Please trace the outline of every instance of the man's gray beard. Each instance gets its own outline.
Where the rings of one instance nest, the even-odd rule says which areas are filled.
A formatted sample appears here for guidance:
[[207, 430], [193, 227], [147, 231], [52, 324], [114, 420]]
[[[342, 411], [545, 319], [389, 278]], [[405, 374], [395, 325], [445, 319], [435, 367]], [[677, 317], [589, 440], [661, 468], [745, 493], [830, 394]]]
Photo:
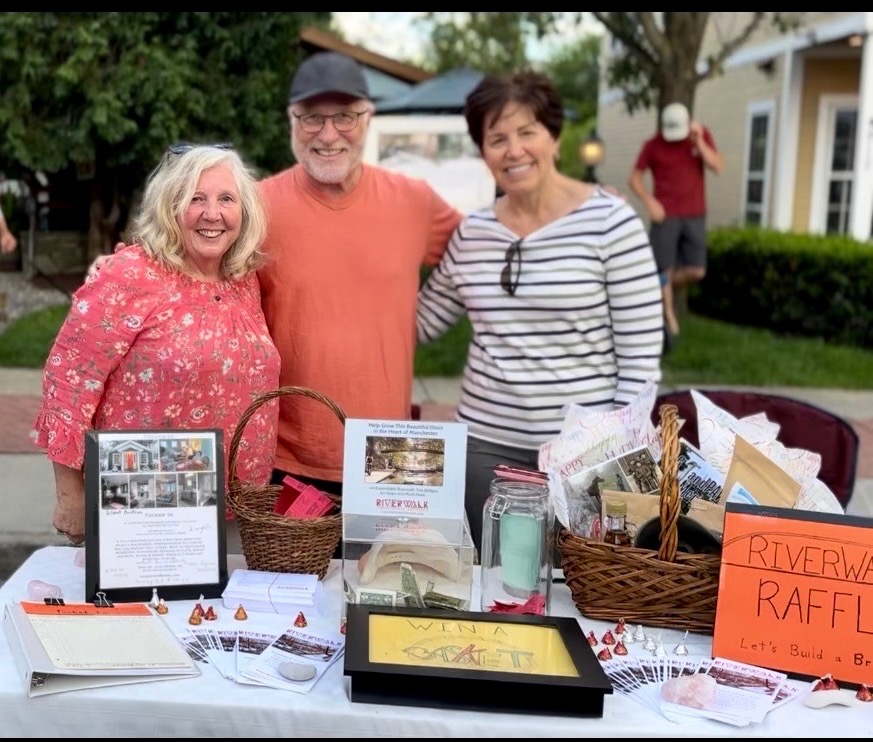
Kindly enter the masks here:
[[362, 161], [362, 154], [348, 166], [344, 165], [323, 163], [314, 155], [310, 155], [305, 148], [299, 148], [292, 142], [292, 151], [297, 161], [312, 178], [320, 183], [327, 184], [340, 184], [349, 176]]

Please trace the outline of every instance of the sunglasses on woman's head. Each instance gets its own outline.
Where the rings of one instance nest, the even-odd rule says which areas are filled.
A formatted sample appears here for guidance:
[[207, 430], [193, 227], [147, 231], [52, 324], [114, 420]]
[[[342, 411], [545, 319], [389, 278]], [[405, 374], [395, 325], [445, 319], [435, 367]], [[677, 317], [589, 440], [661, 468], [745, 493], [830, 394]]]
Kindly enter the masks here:
[[[507, 249], [505, 255], [505, 265], [501, 271], [500, 282], [501, 288], [513, 297], [516, 292], [519, 284], [522, 264], [521, 251], [522, 238], [511, 243]], [[514, 259], [517, 263], [517, 270], [513, 280], [513, 263]]]
[[215, 143], [195, 144], [184, 142], [180, 142], [169, 145], [168, 152], [174, 155], [180, 155], [188, 152], [197, 147], [209, 147], [222, 150], [229, 150], [233, 149], [233, 145], [230, 143]]

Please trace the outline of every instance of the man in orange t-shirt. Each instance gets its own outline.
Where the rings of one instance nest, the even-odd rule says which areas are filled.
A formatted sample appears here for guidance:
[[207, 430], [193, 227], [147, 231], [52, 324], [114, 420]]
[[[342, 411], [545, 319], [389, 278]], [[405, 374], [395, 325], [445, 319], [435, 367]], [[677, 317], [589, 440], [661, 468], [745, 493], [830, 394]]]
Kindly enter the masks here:
[[[362, 163], [363, 150], [373, 106], [362, 69], [352, 58], [333, 52], [320, 52], [303, 61], [291, 84], [288, 109], [292, 150], [298, 164], [260, 182], [268, 213], [267, 263], [260, 271], [263, 307], [270, 332], [282, 358], [280, 384], [308, 387], [335, 401], [350, 418], [409, 419], [411, 407], [417, 295], [421, 266], [436, 266], [462, 216], [422, 181]], [[285, 474], [329, 492], [341, 493], [344, 429], [334, 413], [320, 402], [302, 396], [281, 396], [274, 483], [280, 483]]]

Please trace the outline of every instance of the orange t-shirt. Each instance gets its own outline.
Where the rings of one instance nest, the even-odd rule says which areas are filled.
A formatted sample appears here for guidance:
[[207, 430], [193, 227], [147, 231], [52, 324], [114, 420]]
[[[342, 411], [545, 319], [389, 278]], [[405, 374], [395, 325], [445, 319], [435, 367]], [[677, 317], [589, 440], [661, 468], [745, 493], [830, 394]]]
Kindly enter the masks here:
[[[260, 182], [270, 218], [265, 246], [269, 259], [260, 272], [262, 303], [269, 330], [281, 357], [280, 384], [307, 387], [335, 401], [350, 418], [408, 419], [410, 415], [415, 337], [415, 314], [421, 265], [436, 265], [462, 216], [421, 180], [365, 165], [359, 184], [350, 195], [337, 201], [329, 200], [313, 188], [299, 164]], [[321, 402], [297, 395], [281, 397], [276, 466], [285, 472], [341, 482], [343, 458], [343, 427], [335, 414]]]

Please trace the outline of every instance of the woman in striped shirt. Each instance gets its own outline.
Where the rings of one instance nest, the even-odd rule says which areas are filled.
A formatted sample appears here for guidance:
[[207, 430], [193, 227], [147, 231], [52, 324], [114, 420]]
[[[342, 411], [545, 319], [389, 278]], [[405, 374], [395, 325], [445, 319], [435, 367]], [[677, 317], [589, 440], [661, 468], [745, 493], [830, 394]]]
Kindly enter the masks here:
[[567, 405], [573, 403], [599, 412], [629, 403], [648, 380], [659, 382], [663, 332], [663, 311], [657, 271], [644, 224], [627, 202], [595, 184], [583, 183], [560, 173], [556, 166], [564, 109], [558, 90], [547, 76], [532, 71], [485, 77], [467, 97], [465, 109], [468, 130], [494, 177], [500, 193], [493, 206], [471, 214], [459, 225], [440, 264], [433, 270], [419, 296], [418, 338], [421, 343], [436, 339], [467, 313], [473, 330], [456, 418], [469, 426], [465, 503], [475, 546], [481, 548], [482, 510], [497, 463], [538, 468], [538, 446], [559, 434]]

